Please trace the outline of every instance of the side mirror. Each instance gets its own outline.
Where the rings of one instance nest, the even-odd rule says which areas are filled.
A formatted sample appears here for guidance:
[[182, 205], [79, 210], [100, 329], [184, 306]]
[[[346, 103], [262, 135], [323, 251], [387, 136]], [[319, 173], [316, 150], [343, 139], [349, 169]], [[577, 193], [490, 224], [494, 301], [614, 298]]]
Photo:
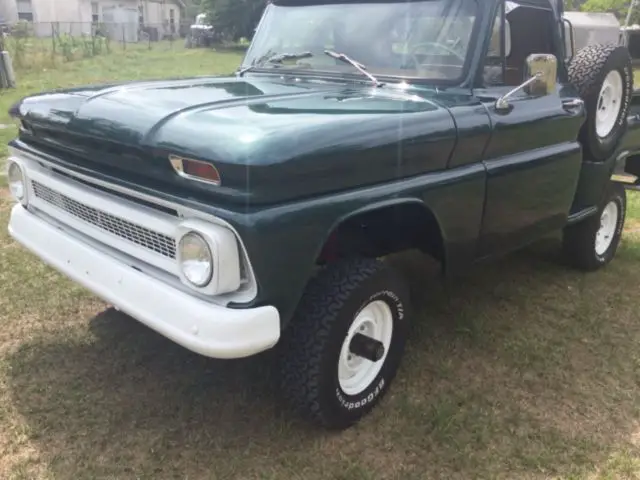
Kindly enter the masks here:
[[530, 78], [520, 85], [508, 92], [497, 100], [495, 106], [496, 110], [500, 112], [507, 112], [511, 109], [508, 99], [516, 93], [522, 90], [529, 95], [536, 96], [543, 96], [552, 92], [556, 89], [557, 73], [557, 59], [554, 55], [548, 54], [531, 54], [526, 60], [527, 73]]
[[554, 55], [548, 54], [531, 54], [526, 60], [527, 72], [528, 76], [536, 79], [525, 87], [525, 92], [531, 95], [535, 95], [539, 96], [546, 95], [552, 92], [556, 89], [557, 75], [557, 59]]

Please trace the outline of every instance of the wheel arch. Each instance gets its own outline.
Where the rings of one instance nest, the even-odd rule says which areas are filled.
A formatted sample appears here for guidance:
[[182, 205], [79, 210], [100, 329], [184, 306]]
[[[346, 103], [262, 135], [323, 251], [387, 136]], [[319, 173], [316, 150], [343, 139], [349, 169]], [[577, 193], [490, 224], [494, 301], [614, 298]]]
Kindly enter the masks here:
[[349, 255], [382, 256], [407, 249], [416, 248], [430, 255], [440, 262], [444, 270], [446, 266], [446, 237], [434, 209], [430, 208], [423, 200], [415, 197], [409, 197], [382, 201], [353, 210], [339, 217], [327, 231], [315, 256], [317, 263], [322, 265]]

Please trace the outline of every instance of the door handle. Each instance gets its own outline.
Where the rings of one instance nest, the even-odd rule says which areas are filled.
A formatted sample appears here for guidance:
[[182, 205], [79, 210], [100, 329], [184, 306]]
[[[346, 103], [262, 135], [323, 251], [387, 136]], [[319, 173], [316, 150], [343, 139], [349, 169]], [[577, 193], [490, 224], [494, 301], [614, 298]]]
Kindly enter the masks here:
[[584, 101], [582, 99], [576, 98], [572, 99], [562, 100], [562, 105], [565, 110], [571, 112], [582, 109], [584, 105]]

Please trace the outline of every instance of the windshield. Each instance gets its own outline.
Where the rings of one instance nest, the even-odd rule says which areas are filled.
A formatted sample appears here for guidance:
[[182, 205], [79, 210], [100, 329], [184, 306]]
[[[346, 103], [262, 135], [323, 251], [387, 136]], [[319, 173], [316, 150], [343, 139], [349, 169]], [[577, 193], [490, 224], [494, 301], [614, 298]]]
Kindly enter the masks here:
[[[269, 4], [241, 67], [292, 69], [303, 71], [358, 74], [357, 70], [344, 62], [323, 53], [328, 50], [347, 55], [364, 66], [372, 75], [454, 81], [462, 77], [478, 7], [478, 0], [426, 0], [409, 2], [374, 1], [320, 4], [290, 5]], [[264, 61], [276, 54], [295, 54], [309, 51], [311, 56], [277, 64]]]

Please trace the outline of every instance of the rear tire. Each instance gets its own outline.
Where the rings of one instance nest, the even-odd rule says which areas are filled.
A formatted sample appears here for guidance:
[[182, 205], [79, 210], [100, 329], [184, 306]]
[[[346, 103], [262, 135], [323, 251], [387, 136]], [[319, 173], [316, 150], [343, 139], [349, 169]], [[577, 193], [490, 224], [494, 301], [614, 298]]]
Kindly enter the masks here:
[[587, 118], [580, 132], [580, 140], [583, 145], [585, 160], [604, 161], [614, 153], [626, 128], [633, 87], [633, 73], [630, 54], [625, 46], [612, 45], [590, 45], [580, 50], [571, 61], [568, 70], [570, 82], [575, 86], [585, 103]]
[[[280, 344], [281, 386], [285, 399], [302, 417], [324, 428], [341, 430], [350, 427], [371, 411], [383, 397], [395, 376], [403, 354], [407, 335], [409, 298], [408, 289], [404, 281], [394, 270], [377, 260], [358, 258], [337, 262], [326, 267], [308, 285], [295, 316]], [[385, 347], [381, 359], [373, 362], [351, 352], [351, 339], [358, 333], [374, 338]]]
[[623, 231], [626, 214], [626, 191], [622, 185], [618, 183], [611, 182], [607, 189], [606, 194], [598, 209], [598, 213], [579, 223], [565, 228], [563, 240], [563, 249], [565, 257], [573, 267], [586, 271], [598, 270], [608, 264], [615, 256]]

